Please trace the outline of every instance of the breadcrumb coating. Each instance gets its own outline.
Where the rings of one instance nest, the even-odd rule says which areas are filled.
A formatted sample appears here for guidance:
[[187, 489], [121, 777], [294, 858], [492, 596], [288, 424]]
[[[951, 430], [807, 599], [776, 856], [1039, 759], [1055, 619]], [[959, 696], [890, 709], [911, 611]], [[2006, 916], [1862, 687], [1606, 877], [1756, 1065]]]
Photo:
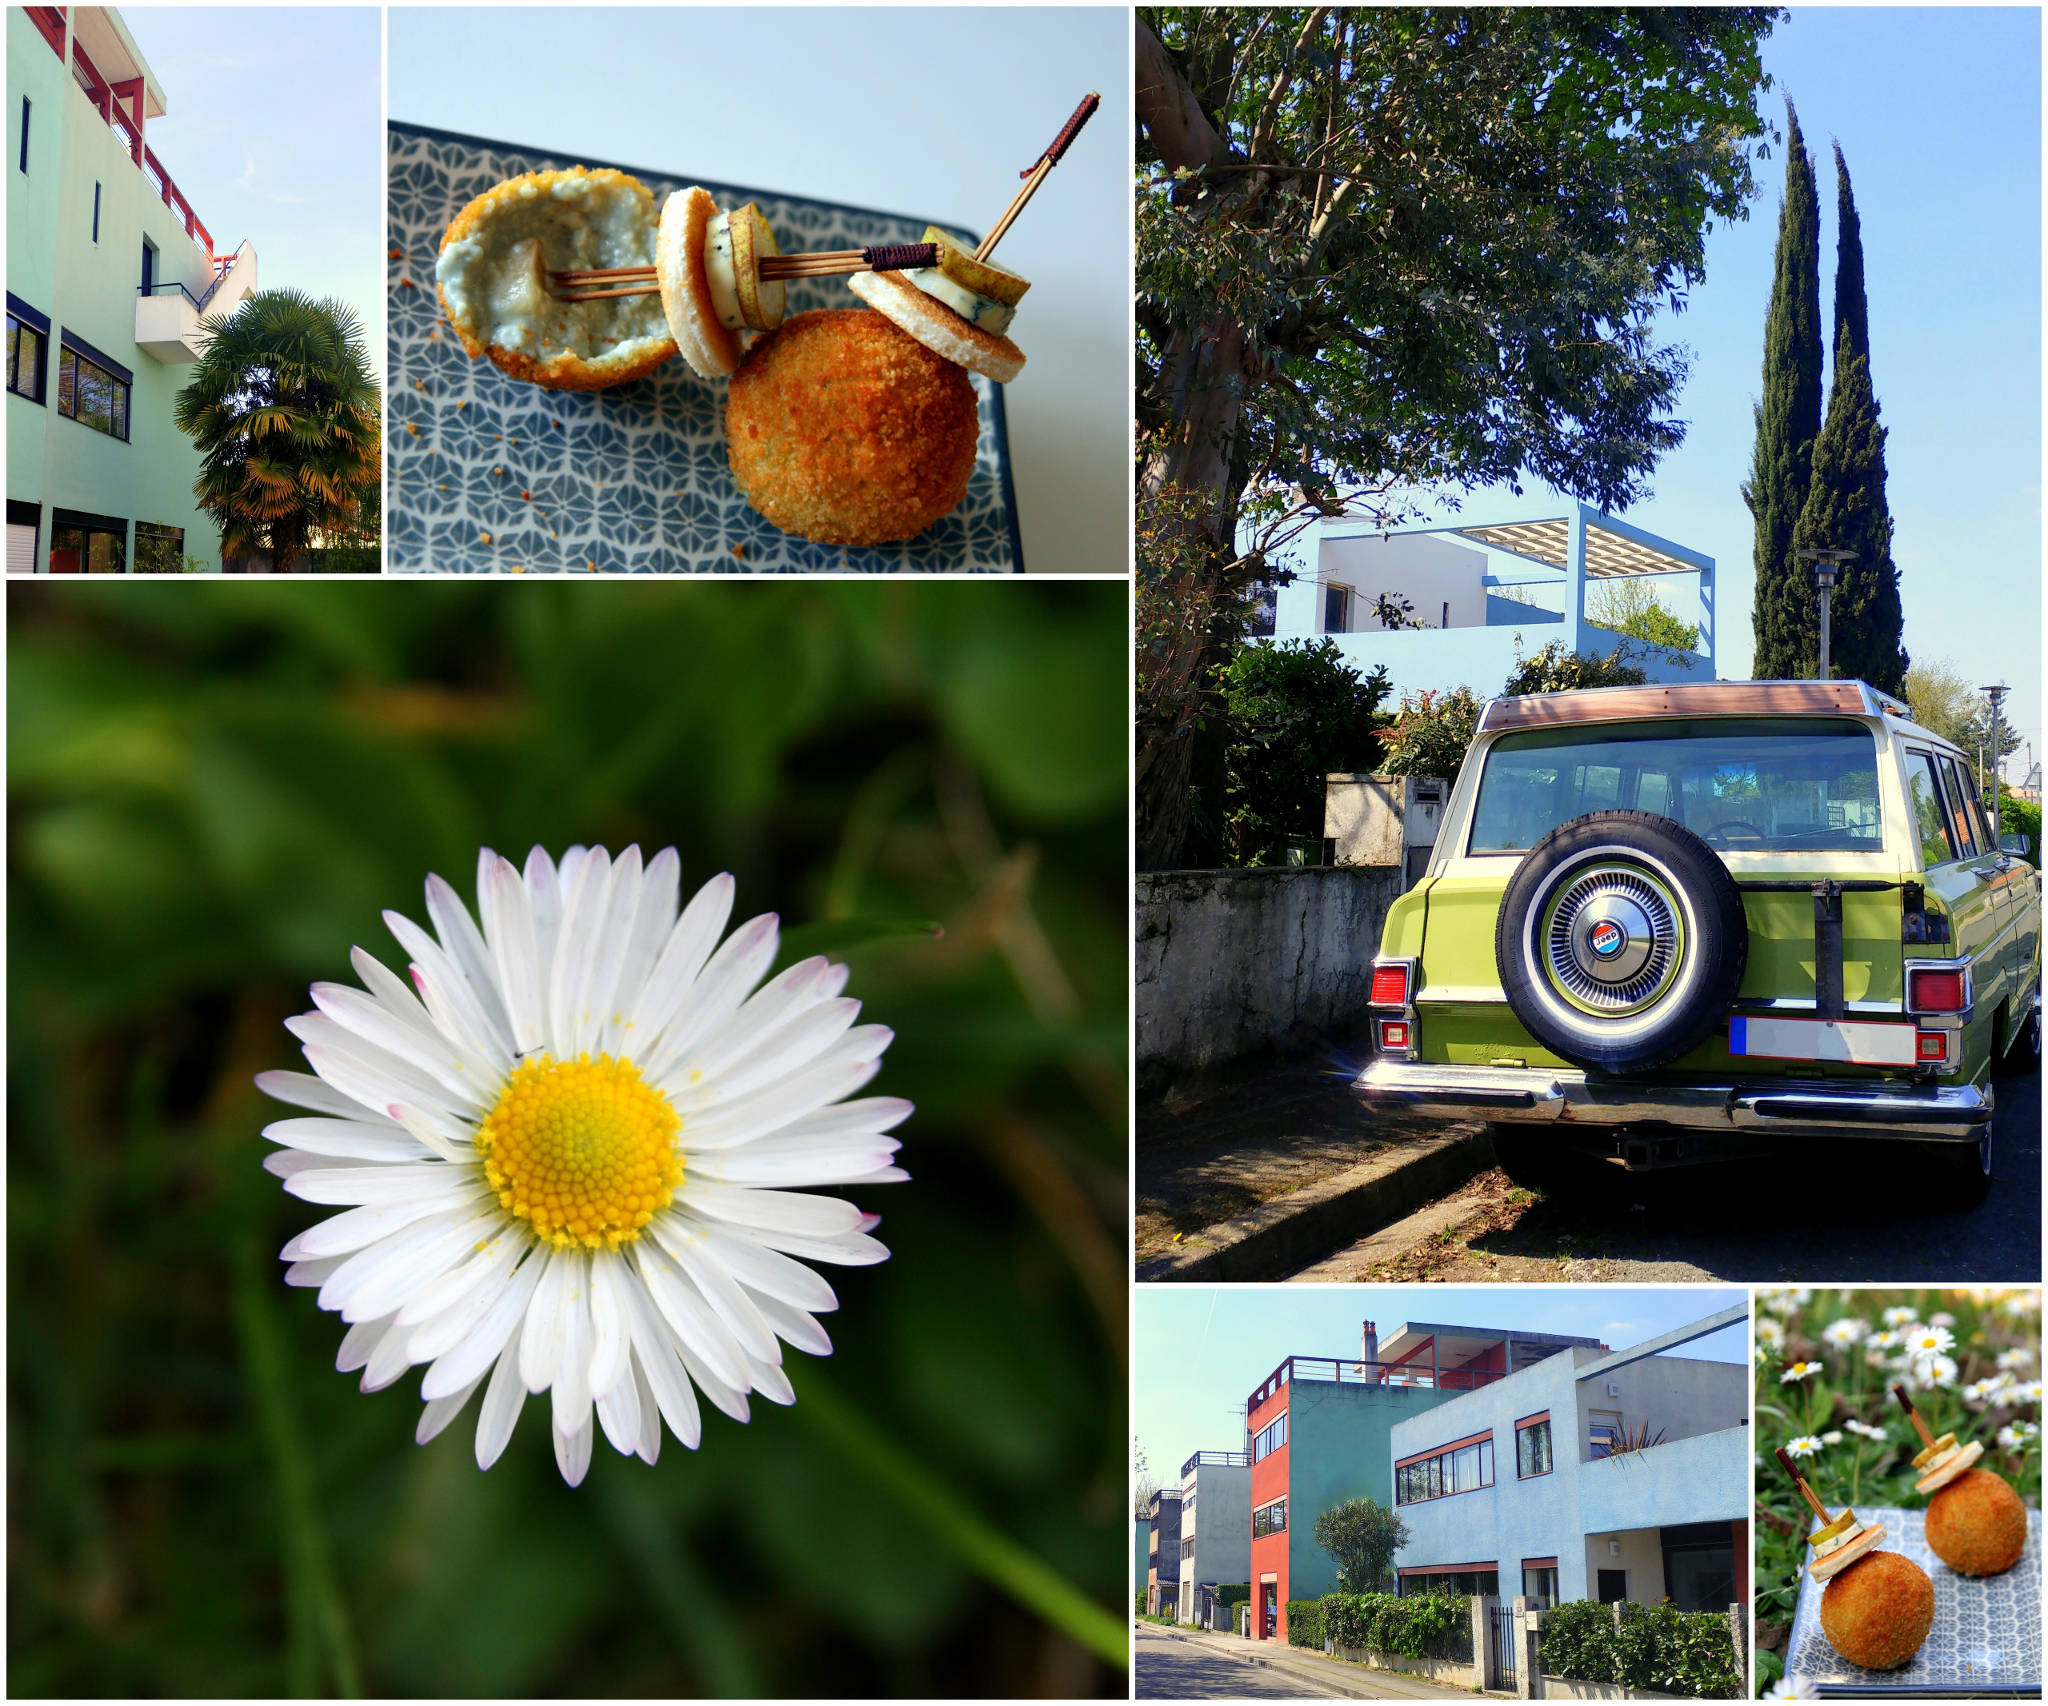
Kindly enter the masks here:
[[2001, 1573], [2016, 1564], [2024, 1551], [2027, 1535], [2027, 1509], [2017, 1492], [1996, 1473], [1972, 1468], [1933, 1495], [1925, 1514], [1925, 1532], [1930, 1549], [1958, 1574], [1981, 1577]]
[[1821, 1601], [1820, 1616], [1823, 1633], [1838, 1654], [1851, 1663], [1872, 1670], [1893, 1670], [1909, 1661], [1925, 1641], [1933, 1620], [1935, 1607], [1934, 1587], [1925, 1572], [1902, 1554], [1876, 1550], [1828, 1582]]
[[813, 310], [795, 316], [751, 347], [730, 384], [726, 415], [728, 457], [734, 478], [755, 509], [778, 528], [824, 544], [869, 545], [915, 537], [962, 500], [975, 459], [978, 425], [975, 392], [963, 368], [933, 353], [877, 312], [850, 310]]

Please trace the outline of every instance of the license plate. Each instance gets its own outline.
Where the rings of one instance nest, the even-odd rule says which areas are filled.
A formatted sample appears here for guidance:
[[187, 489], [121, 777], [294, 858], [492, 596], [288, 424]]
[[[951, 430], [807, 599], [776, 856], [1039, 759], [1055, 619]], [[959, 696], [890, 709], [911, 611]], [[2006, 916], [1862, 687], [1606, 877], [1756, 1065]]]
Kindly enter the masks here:
[[1792, 1060], [1829, 1061], [1860, 1065], [1911, 1066], [1916, 1064], [1916, 1027], [1908, 1024], [1735, 1016], [1730, 1021], [1730, 1054], [1737, 1056]]

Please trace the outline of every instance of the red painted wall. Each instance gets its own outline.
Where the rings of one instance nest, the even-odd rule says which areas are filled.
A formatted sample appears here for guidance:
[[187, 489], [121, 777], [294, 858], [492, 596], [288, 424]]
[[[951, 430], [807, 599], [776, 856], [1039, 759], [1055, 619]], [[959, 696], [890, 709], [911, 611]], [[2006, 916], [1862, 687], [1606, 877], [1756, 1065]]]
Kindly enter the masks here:
[[[1253, 1539], [1250, 1552], [1251, 1634], [1257, 1639], [1263, 1595], [1260, 1578], [1270, 1571], [1277, 1575], [1279, 1617], [1274, 1639], [1286, 1641], [1285, 1606], [1288, 1596], [1288, 1544], [1291, 1529]], [[1285, 1444], [1251, 1466], [1251, 1504], [1254, 1510], [1272, 1499], [1288, 1495], [1290, 1446]], [[1250, 1412], [1248, 1419], [1249, 1436], [1253, 1438], [1288, 1408], [1290, 1386], [1283, 1383], [1274, 1395]]]

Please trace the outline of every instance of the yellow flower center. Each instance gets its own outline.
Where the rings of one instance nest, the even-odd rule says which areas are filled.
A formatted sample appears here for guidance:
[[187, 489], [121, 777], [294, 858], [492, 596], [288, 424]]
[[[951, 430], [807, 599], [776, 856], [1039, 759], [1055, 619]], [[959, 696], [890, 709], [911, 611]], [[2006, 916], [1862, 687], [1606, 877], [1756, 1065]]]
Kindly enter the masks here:
[[559, 1063], [542, 1054], [519, 1064], [478, 1132], [474, 1143], [500, 1203], [554, 1247], [614, 1248], [632, 1241], [671, 1198], [685, 1171], [675, 1142], [682, 1122], [665, 1095], [647, 1084], [631, 1061], [587, 1054]]

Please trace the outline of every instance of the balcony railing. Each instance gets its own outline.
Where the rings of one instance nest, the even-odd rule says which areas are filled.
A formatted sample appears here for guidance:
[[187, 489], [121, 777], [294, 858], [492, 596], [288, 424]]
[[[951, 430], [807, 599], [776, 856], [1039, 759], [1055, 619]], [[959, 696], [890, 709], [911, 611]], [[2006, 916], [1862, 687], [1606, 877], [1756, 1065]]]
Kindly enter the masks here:
[[1248, 1451], [1197, 1451], [1182, 1465], [1181, 1474], [1183, 1480], [1199, 1466], [1247, 1467], [1251, 1461]]
[[1275, 1395], [1282, 1386], [1295, 1380], [1451, 1391], [1472, 1391], [1506, 1378], [1503, 1372], [1468, 1369], [1433, 1369], [1427, 1364], [1371, 1362], [1355, 1360], [1295, 1356], [1286, 1359], [1248, 1399], [1248, 1410], [1254, 1410]]
[[[141, 120], [146, 87], [141, 76], [114, 84], [99, 71], [81, 43], [74, 39], [71, 44], [73, 77], [116, 136], [153, 191], [179, 216], [187, 236], [202, 246], [217, 277], [233, 255], [217, 255], [207, 229], [144, 140]], [[51, 43], [61, 53], [62, 9], [32, 9], [32, 15], [47, 41], [52, 39], [50, 14], [54, 12], [58, 37]]]

